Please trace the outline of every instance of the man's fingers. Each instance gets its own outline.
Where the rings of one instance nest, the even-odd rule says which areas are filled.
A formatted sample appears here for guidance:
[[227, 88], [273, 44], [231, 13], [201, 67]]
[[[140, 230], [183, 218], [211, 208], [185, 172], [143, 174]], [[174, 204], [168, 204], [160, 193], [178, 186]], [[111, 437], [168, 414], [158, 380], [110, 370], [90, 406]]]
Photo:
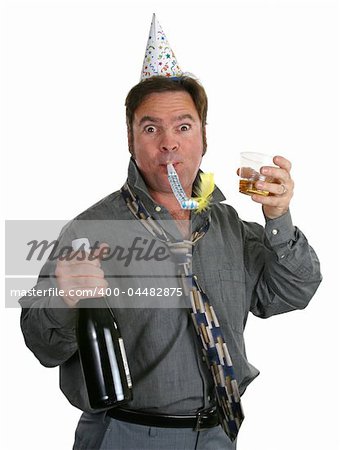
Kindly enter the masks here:
[[241, 178], [253, 180], [257, 180], [259, 179], [261, 174], [254, 169], [250, 167], [242, 167], [237, 169], [237, 173]]
[[261, 174], [274, 178], [283, 182], [290, 180], [291, 162], [285, 158], [281, 156], [276, 156], [273, 158], [273, 162], [279, 167], [266, 166], [262, 167], [261, 170]]
[[98, 298], [105, 297], [108, 284], [104, 278], [103, 280], [98, 280], [97, 284], [92, 284], [86, 285], [86, 282], [80, 286], [76, 285], [70, 286], [65, 292], [64, 299], [68, 305], [72, 307], [76, 306], [79, 301], [88, 298]]
[[79, 277], [92, 277], [103, 278], [104, 274], [103, 270], [98, 266], [84, 262], [85, 263], [71, 264], [66, 264], [58, 263], [56, 268], [55, 275], [58, 277], [63, 276], [64, 278]]
[[280, 167], [281, 168], [285, 170], [289, 173], [290, 173], [292, 166], [291, 162], [287, 159], [282, 156], [278, 155], [273, 158], [274, 163]]
[[[291, 162], [285, 158], [281, 156], [275, 156], [272, 161], [279, 167], [269, 166], [263, 166], [261, 169], [261, 174], [268, 178], [270, 178], [284, 182], [287, 182], [290, 178]], [[237, 174], [242, 178], [254, 180], [261, 178], [259, 173], [250, 167], [242, 167], [237, 170]]]
[[61, 255], [58, 262], [71, 265], [88, 264], [94, 266], [100, 267], [100, 262], [103, 257], [109, 253], [110, 249], [108, 243], [101, 243], [100, 246], [94, 249], [89, 253], [82, 250], [71, 251], [68, 255]]
[[76, 284], [69, 286], [65, 289], [65, 293], [64, 298], [71, 301], [70, 305], [75, 305], [79, 302], [77, 301], [88, 298], [100, 298], [105, 296], [108, 285], [107, 281], [104, 279], [99, 279], [94, 282], [95, 279], [84, 279], [80, 284]]
[[285, 169], [281, 168], [266, 166], [265, 166], [261, 168], [261, 174], [270, 179], [280, 181], [284, 183], [287, 183], [290, 179], [290, 173], [285, 170]]
[[66, 290], [72, 289], [93, 288], [97, 287], [99, 288], [106, 287], [108, 286], [107, 282], [105, 278], [87, 277], [78, 277], [76, 278], [71, 278], [66, 280], [65, 278], [64, 283], [64, 287], [68, 289]]
[[108, 244], [103, 243], [97, 248], [93, 249], [88, 253], [84, 251], [75, 251], [66, 257], [58, 260], [55, 272], [58, 286], [64, 293], [63, 298], [69, 306], [74, 307], [80, 299], [101, 297], [105, 295], [105, 291], [108, 286], [104, 272], [101, 268], [101, 260], [110, 250]]
[[62, 255], [61, 256], [58, 261], [58, 263], [65, 265], [73, 265], [86, 264], [99, 267], [100, 265], [100, 261], [98, 257], [91, 257], [91, 254], [88, 253], [84, 251], [77, 250], [72, 252], [68, 255], [66, 257]]
[[291, 180], [287, 180], [289, 181], [283, 183], [277, 182], [268, 182], [260, 181], [256, 182], [256, 188], [260, 190], [267, 191], [272, 195], [282, 197], [283, 195], [287, 195], [293, 192], [294, 184], [295, 183]]
[[93, 257], [97, 259], [99, 261], [105, 256], [106, 256], [110, 249], [109, 245], [106, 243], [101, 243], [98, 249], [97, 247], [93, 253]]

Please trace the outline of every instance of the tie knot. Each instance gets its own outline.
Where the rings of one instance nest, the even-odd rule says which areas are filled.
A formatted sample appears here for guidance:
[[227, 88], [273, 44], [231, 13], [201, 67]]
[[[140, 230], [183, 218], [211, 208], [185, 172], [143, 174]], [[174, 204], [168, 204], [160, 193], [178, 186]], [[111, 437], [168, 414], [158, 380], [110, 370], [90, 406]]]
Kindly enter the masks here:
[[191, 241], [185, 240], [184, 241], [172, 242], [168, 242], [167, 245], [170, 253], [173, 259], [176, 263], [181, 264], [191, 263], [193, 243]]

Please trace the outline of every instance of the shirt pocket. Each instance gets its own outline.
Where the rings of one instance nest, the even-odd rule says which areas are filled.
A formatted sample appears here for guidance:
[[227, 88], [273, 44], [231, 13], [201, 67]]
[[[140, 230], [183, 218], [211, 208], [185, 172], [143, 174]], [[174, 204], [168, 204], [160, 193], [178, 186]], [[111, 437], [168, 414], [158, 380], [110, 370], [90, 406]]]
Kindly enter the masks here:
[[217, 316], [223, 327], [229, 327], [242, 334], [243, 332], [247, 316], [245, 286], [245, 279], [243, 270], [234, 268], [224, 267], [215, 271], [214, 275], [207, 284], [207, 294], [217, 314]]

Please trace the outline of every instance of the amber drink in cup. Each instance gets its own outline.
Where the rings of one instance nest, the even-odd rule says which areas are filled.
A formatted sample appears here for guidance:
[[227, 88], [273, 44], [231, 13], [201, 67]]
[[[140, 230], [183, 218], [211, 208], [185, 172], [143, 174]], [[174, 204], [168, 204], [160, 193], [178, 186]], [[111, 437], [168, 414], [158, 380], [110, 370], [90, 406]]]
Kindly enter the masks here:
[[239, 192], [247, 195], [251, 195], [256, 194], [266, 196], [270, 195], [269, 191], [257, 189], [255, 185], [257, 181], [264, 181], [269, 182], [273, 181], [273, 178], [268, 176], [262, 175], [260, 171], [263, 166], [271, 166], [276, 167], [273, 161], [273, 157], [269, 155], [255, 152], [241, 152], [241, 157], [239, 173], [240, 178], [239, 183]]

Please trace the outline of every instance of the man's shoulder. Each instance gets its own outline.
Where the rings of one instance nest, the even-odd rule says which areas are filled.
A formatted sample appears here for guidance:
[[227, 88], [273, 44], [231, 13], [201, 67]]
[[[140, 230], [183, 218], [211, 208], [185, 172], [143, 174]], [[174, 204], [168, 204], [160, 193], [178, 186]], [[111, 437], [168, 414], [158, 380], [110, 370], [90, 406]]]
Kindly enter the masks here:
[[221, 227], [224, 228], [238, 229], [243, 233], [252, 235], [253, 233], [258, 234], [263, 234], [264, 227], [256, 222], [252, 222], [244, 220], [239, 217], [238, 213], [234, 207], [228, 204], [224, 203], [216, 203], [212, 209], [212, 220], [220, 224]]
[[104, 220], [117, 219], [122, 218], [122, 209], [121, 207], [124, 201], [121, 195], [120, 189], [103, 198], [79, 214], [74, 220]]
[[222, 218], [222, 217], [227, 220], [234, 220], [241, 221], [235, 208], [227, 203], [223, 203], [219, 202], [220, 203], [215, 203], [212, 208], [212, 212], [219, 217]]
[[97, 240], [95, 236], [103, 232], [110, 222], [117, 220], [131, 220], [131, 214], [126, 205], [120, 190], [118, 190], [106, 196], [79, 214], [67, 223], [62, 229], [60, 233], [63, 241], [67, 243], [80, 236], [84, 235], [90, 238], [90, 242]]

